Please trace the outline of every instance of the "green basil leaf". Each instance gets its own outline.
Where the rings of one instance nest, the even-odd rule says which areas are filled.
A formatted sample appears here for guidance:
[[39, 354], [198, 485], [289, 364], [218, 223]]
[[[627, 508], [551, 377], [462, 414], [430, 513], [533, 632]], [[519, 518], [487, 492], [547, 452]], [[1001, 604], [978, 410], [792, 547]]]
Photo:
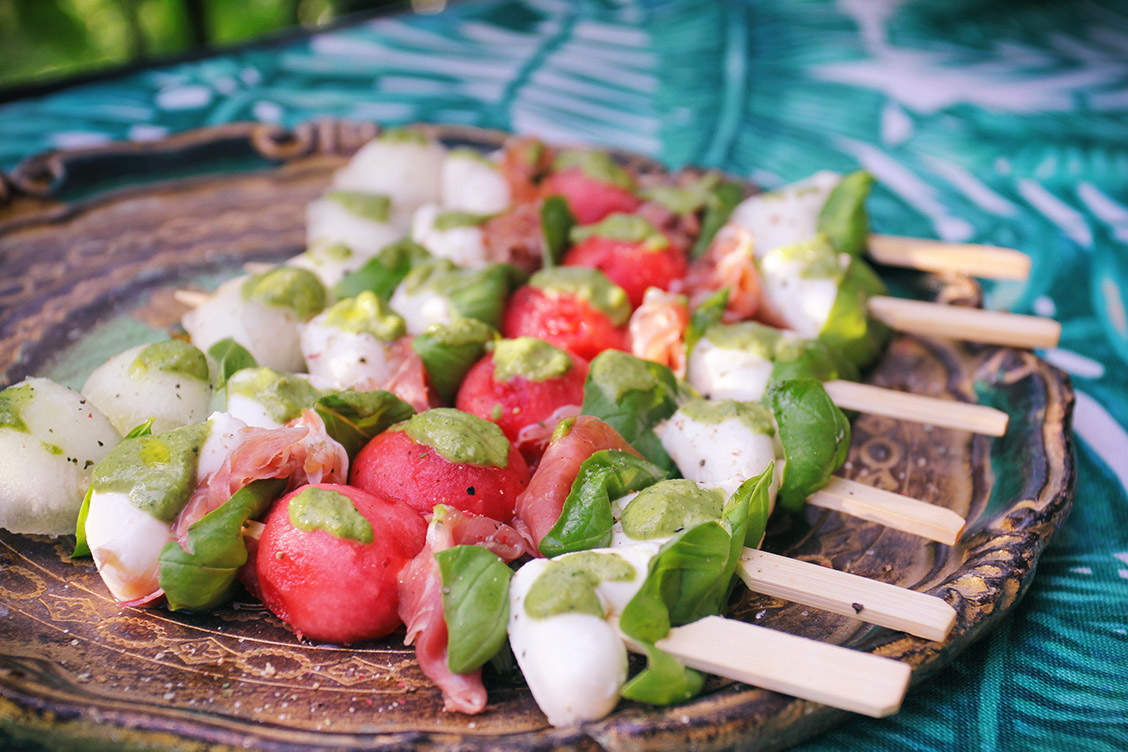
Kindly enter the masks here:
[[700, 693], [704, 683], [704, 676], [699, 672], [684, 666], [680, 661], [649, 643], [642, 643], [648, 658], [646, 668], [626, 683], [620, 691], [620, 695], [627, 699], [658, 705], [669, 705], [687, 701]]
[[731, 553], [733, 557], [731, 563], [734, 571], [744, 547], [759, 548], [764, 536], [771, 511], [771, 489], [775, 476], [775, 463], [771, 462], [758, 476], [747, 479], [736, 491], [730, 499], [722, 515], [733, 534]]
[[381, 390], [363, 392], [346, 390], [320, 397], [313, 407], [324, 421], [328, 434], [345, 448], [351, 459], [371, 439], [392, 425], [409, 418], [415, 414], [415, 409], [392, 393]]
[[805, 378], [813, 378], [823, 382], [837, 379], [858, 380], [858, 370], [842, 353], [832, 346], [821, 340], [783, 338], [776, 344], [770, 381], [781, 381]]
[[499, 336], [496, 330], [488, 324], [472, 318], [458, 318], [449, 324], [433, 325], [412, 340], [412, 347], [422, 360], [432, 386], [446, 404], [453, 404], [462, 381], [472, 366], [486, 354], [486, 345]]
[[819, 335], [820, 339], [840, 352], [859, 369], [863, 368], [875, 359], [882, 350], [889, 333], [887, 326], [868, 316], [868, 301], [870, 297], [886, 293], [884, 285], [873, 270], [860, 259], [853, 258], [843, 273], [838, 292], [827, 321]]
[[611, 501], [654, 484], [666, 478], [666, 473], [658, 467], [629, 453], [617, 450], [599, 450], [582, 463], [557, 522], [539, 543], [539, 550], [545, 557], [609, 546], [613, 521]]
[[543, 268], [549, 268], [560, 265], [564, 254], [569, 246], [569, 237], [572, 229], [576, 224], [576, 220], [570, 209], [566, 200], [561, 196], [553, 196], [546, 197], [540, 208], [540, 218], [544, 244], [544, 253], [542, 261]]
[[471, 545], [460, 545], [435, 553], [434, 557], [439, 566], [441, 576], [443, 613], [448, 635], [448, 667], [454, 674], [465, 674], [476, 670], [495, 656], [506, 642], [509, 610], [509, 585], [513, 572], [499, 557], [483, 547]]
[[773, 412], [779, 428], [779, 437], [786, 461], [779, 496], [780, 506], [791, 513], [803, 509], [807, 496], [826, 485], [832, 475], [845, 461], [850, 442], [850, 425], [846, 417], [830, 398], [820, 382], [814, 379], [798, 379], [771, 383], [766, 391], [765, 402]]
[[182, 548], [175, 540], [166, 544], [159, 557], [158, 581], [167, 598], [170, 610], [188, 609], [197, 611], [213, 609], [228, 601], [236, 588], [236, 571], [246, 563], [248, 555], [242, 533], [242, 525], [249, 520], [262, 515], [286, 485], [286, 479], [264, 479], [252, 483], [237, 492], [224, 504], [189, 527], [187, 548]]
[[714, 237], [719, 230], [728, 220], [736, 206], [745, 199], [745, 191], [743, 187], [733, 182], [722, 182], [714, 188], [701, 222], [701, 232], [691, 252], [694, 259], [704, 255]]
[[859, 170], [845, 176], [831, 192], [819, 215], [817, 228], [819, 232], [827, 234], [831, 243], [838, 252], [847, 253], [855, 257], [860, 256], [866, 250], [869, 231], [867, 214], [865, 203], [871, 192], [874, 182], [873, 176], [865, 170]]
[[348, 274], [332, 289], [337, 300], [354, 297], [364, 291], [372, 291], [386, 302], [406, 275], [416, 264], [431, 258], [431, 254], [422, 246], [407, 239], [402, 239], [382, 248], [379, 253], [354, 272]]
[[695, 346], [710, 326], [721, 322], [730, 294], [730, 288], [726, 287], [716, 291], [698, 305], [691, 313], [685, 336], [685, 350], [687, 359]]
[[460, 277], [459, 284], [447, 295], [454, 312], [463, 317], [477, 319], [499, 330], [501, 319], [509, 294], [521, 284], [523, 274], [513, 266], [506, 264], [493, 263], [479, 269], [461, 269], [456, 271]]
[[218, 364], [215, 387], [217, 390], [223, 388], [230, 376], [241, 369], [257, 367], [257, 362], [251, 353], [231, 337], [227, 337], [215, 343], [208, 349], [208, 353]]
[[91, 555], [85, 532], [85, 525], [89, 511], [89, 507], [93, 492], [93, 482], [88, 487], [81, 504], [76, 526], [76, 544], [70, 558], [77, 558], [89, 556]]
[[611, 426], [645, 458], [669, 473], [677, 473], [676, 466], [653, 431], [654, 425], [669, 417], [676, 411], [679, 388], [677, 380], [670, 369], [663, 365], [642, 359], [617, 350], [606, 350], [591, 361], [588, 379], [585, 384], [582, 414], [598, 417]]

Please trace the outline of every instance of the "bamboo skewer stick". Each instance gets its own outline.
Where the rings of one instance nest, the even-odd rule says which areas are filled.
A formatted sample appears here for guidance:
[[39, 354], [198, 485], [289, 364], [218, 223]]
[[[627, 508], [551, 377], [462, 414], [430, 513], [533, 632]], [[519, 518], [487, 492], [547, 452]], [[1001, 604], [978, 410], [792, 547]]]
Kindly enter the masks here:
[[[658, 648], [676, 657], [689, 667], [766, 689], [873, 717], [883, 717], [899, 711], [911, 677], [911, 666], [894, 660], [717, 616], [709, 616], [695, 622], [671, 629], [669, 635], [655, 643]], [[642, 647], [623, 635], [627, 648], [642, 653]]]
[[1029, 277], [1031, 266], [1031, 257], [1014, 249], [973, 244], [958, 244], [907, 237], [874, 234], [869, 237], [868, 250], [870, 257], [878, 263], [933, 272], [952, 272], [980, 278], [1024, 281]]
[[1008, 413], [987, 406], [934, 398], [850, 381], [832, 380], [823, 384], [829, 396], [839, 408], [943, 427], [969, 431], [990, 436], [1001, 436], [1005, 434], [1009, 419]]
[[869, 313], [895, 330], [919, 335], [943, 337], [981, 343], [1022, 348], [1038, 348], [1055, 347], [1060, 339], [1061, 327], [1059, 322], [1046, 318], [881, 296], [875, 296], [868, 300]]
[[750, 590], [832, 612], [857, 618], [863, 621], [936, 641], [945, 640], [955, 623], [956, 612], [946, 601], [934, 596], [811, 563], [754, 549], [745, 548], [737, 574]]
[[806, 501], [811, 505], [832, 510], [884, 525], [888, 527], [950, 545], [954, 545], [962, 533], [966, 521], [961, 516], [951, 510], [899, 494], [879, 489], [846, 479], [835, 477], [822, 489], [810, 495]]
[[185, 289], [178, 289], [173, 292], [173, 298], [177, 301], [191, 308], [195, 308], [209, 300], [212, 296], [212, 293]]

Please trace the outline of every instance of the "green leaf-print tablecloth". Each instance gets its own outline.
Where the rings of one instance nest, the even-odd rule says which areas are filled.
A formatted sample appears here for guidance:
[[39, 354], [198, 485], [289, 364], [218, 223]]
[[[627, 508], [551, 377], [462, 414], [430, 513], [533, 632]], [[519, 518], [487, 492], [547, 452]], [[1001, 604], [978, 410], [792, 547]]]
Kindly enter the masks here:
[[1065, 325], [1061, 346], [1042, 355], [1072, 375], [1077, 392], [1080, 482], [1073, 516], [1044, 556], [1032, 590], [1002, 627], [909, 697], [901, 714], [882, 721], [854, 719], [802, 749], [1047, 749], [1122, 750], [1128, 748], [1128, 235], [1128, 6], [1114, 0], [1071, 2], [873, 0], [728, 2], [698, 0], [486, 1], [456, 3], [440, 16], [397, 16], [271, 48], [218, 55], [203, 61], [142, 72], [0, 107], [0, 166], [8, 167], [36, 151], [121, 139], [150, 139], [184, 129], [247, 119], [293, 124], [319, 115], [394, 122], [424, 120], [494, 127], [616, 146], [652, 154], [673, 165], [693, 163], [726, 167], [769, 187], [823, 169], [869, 168], [882, 184], [870, 204], [875, 231], [1020, 247], [1035, 259], [1031, 280], [989, 286], [988, 306], [1057, 317]]

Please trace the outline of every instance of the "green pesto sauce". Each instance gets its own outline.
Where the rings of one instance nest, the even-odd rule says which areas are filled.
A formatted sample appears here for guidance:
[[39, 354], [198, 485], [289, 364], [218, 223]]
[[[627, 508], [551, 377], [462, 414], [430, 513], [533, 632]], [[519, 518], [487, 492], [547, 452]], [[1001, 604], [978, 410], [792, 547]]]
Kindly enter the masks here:
[[737, 419], [754, 433], [774, 435], [774, 424], [771, 411], [762, 404], [732, 400], [716, 400], [694, 399], [678, 408], [686, 417], [699, 423], [710, 424], [718, 424], [730, 419]]
[[621, 401], [625, 395], [634, 391], [649, 392], [658, 387], [659, 383], [657, 378], [647, 366], [647, 361], [623, 352], [614, 350], [607, 350], [592, 362], [589, 377], [613, 403]]
[[364, 291], [353, 298], [347, 298], [338, 302], [325, 311], [323, 325], [345, 332], [367, 334], [387, 342], [402, 337], [406, 331], [405, 323], [401, 317], [389, 308], [381, 298], [371, 291]]
[[497, 170], [497, 165], [491, 161], [481, 152], [475, 149], [468, 147], [458, 147], [450, 150], [447, 154], [448, 158], [454, 158], [474, 161]]
[[752, 352], [765, 359], [771, 359], [781, 338], [779, 331], [771, 327], [752, 321], [746, 321], [733, 324], [714, 324], [706, 330], [704, 338], [719, 348]]
[[64, 450], [60, 447], [56, 445], [41, 441], [41, 444], [46, 451], [53, 455], [62, 455]]
[[525, 599], [525, 611], [533, 619], [543, 619], [566, 613], [587, 613], [601, 618], [605, 615], [595, 589], [602, 581], [628, 581], [634, 578], [636, 573], [633, 566], [617, 554], [582, 552], [550, 561], [532, 585]]
[[200, 448], [208, 436], [210, 425], [205, 423], [179, 428], [165, 433], [122, 440], [113, 450], [94, 466], [92, 480], [94, 491], [102, 493], [125, 493], [135, 507], [164, 522], [173, 522], [194, 490]]
[[785, 261], [799, 264], [799, 277], [806, 279], [819, 279], [832, 278], [838, 281], [845, 273], [839, 261], [839, 256], [824, 233], [819, 233], [815, 238], [788, 246], [781, 247], [772, 252]]
[[457, 269], [449, 259], [441, 258], [435, 258], [423, 261], [412, 268], [404, 278], [401, 284], [408, 293], [414, 294], [430, 288], [442, 294], [446, 290], [456, 288]]
[[621, 326], [628, 321], [631, 309], [626, 292], [620, 287], [612, 282], [599, 270], [587, 267], [569, 266], [559, 266], [539, 271], [530, 278], [529, 284], [551, 295], [570, 295], [582, 300], [609, 317], [615, 326]]
[[321, 392], [304, 379], [292, 374], [265, 367], [241, 369], [229, 379], [227, 385], [228, 393], [242, 395], [265, 407], [267, 415], [277, 422], [284, 423], [299, 416], [304, 409], [311, 407], [322, 396]]
[[264, 305], [288, 308], [293, 311], [302, 321], [306, 321], [313, 316], [323, 310], [327, 302], [327, 296], [325, 288], [316, 276], [308, 270], [295, 267], [283, 266], [251, 277], [243, 284], [242, 293], [245, 300], [258, 302]]
[[462, 227], [479, 227], [495, 215], [491, 214], [478, 214], [462, 211], [446, 211], [438, 214], [433, 222], [434, 230], [445, 231]]
[[431, 336], [444, 345], [451, 347], [461, 347], [471, 345], [481, 345], [493, 341], [497, 335], [496, 330], [489, 325], [477, 319], [455, 316], [449, 324], [431, 324], [424, 333]]
[[583, 150], [566, 150], [559, 153], [553, 164], [553, 171], [560, 171], [577, 167], [588, 177], [599, 182], [612, 185], [627, 190], [633, 190], [635, 186], [634, 177], [614, 160], [607, 152]]
[[563, 376], [572, 369], [572, 361], [564, 351], [539, 338], [531, 337], [521, 337], [514, 339], [503, 339], [495, 343], [493, 352], [495, 381], [504, 382], [518, 375], [528, 381], [539, 382]]
[[670, 537], [685, 529], [701, 523], [720, 519], [724, 505], [724, 496], [721, 491], [713, 489], [703, 489], [691, 480], [678, 479], [662, 481], [642, 490], [623, 510], [622, 523], [624, 534], [635, 540], [647, 540]]
[[329, 243], [317, 249], [316, 254], [333, 261], [345, 261], [353, 256], [353, 251], [346, 245], [342, 243]]
[[418, 131], [408, 128], [399, 127], [386, 129], [379, 134], [378, 140], [382, 142], [393, 143], [407, 143], [425, 146], [427, 143], [427, 137]]
[[289, 505], [289, 519], [292, 526], [306, 532], [321, 530], [340, 539], [369, 544], [373, 542], [374, 536], [372, 525], [356, 508], [352, 500], [345, 494], [332, 490], [310, 487], [291, 498]]
[[351, 214], [369, 220], [377, 222], [387, 222], [390, 215], [391, 199], [385, 195], [355, 190], [333, 190], [326, 193], [324, 198], [338, 204]]
[[416, 415], [392, 429], [403, 430], [416, 442], [433, 448], [439, 455], [451, 462], [486, 467], [507, 468], [510, 445], [503, 432], [496, 424], [476, 416], [451, 408], [435, 408]]
[[209, 371], [206, 358], [200, 350], [187, 342], [174, 339], [149, 345], [142, 349], [128, 369], [128, 373], [131, 379], [138, 380], [143, 379], [150, 370], [155, 370], [183, 375], [207, 382], [209, 378]]
[[572, 432], [577, 420], [575, 417], [569, 417], [558, 422], [549, 441], [554, 442], [564, 438]]
[[623, 213], [612, 213], [598, 223], [573, 227], [570, 233], [571, 243], [579, 243], [592, 237], [598, 237], [616, 241], [642, 244], [644, 249], [652, 252], [662, 250], [669, 246], [669, 240], [644, 218], [636, 215]]
[[700, 177], [688, 185], [659, 185], [641, 190], [642, 197], [660, 204], [671, 212], [678, 214], [690, 214], [698, 212], [709, 204], [712, 198], [712, 192], [721, 181], [719, 173], [708, 173]]
[[21, 415], [22, 410], [34, 397], [34, 386], [26, 384], [7, 388], [0, 392], [0, 428], [8, 428], [25, 433], [30, 432]]

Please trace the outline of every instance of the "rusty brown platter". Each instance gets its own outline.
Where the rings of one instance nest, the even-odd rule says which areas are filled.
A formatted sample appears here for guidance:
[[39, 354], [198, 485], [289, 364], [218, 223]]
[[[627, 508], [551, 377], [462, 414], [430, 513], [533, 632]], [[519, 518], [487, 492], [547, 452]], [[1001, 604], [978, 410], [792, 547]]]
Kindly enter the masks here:
[[[399, 636], [351, 649], [298, 642], [264, 607], [246, 598], [209, 615], [121, 609], [109, 596], [90, 562], [68, 558], [74, 540], [0, 533], [0, 746], [60, 750], [330, 750], [345, 749], [576, 750], [784, 748], [845, 719], [843, 712], [714, 677], [702, 695], [687, 704], [660, 709], [624, 702], [605, 720], [563, 730], [550, 728], [519, 676], [486, 671], [489, 708], [475, 718], [442, 712], [441, 694], [425, 678]], [[96, 363], [126, 346], [167, 336], [185, 309], [171, 297], [178, 286], [210, 287], [248, 261], [282, 260], [303, 250], [305, 205], [324, 190], [334, 169], [378, 130], [374, 125], [324, 121], [288, 129], [245, 123], [200, 130], [145, 144], [118, 144], [38, 155], [0, 178], [0, 387], [36, 373], [77, 388]], [[765, 549], [937, 595], [957, 609], [958, 621], [948, 641], [937, 643], [739, 590], [729, 616], [908, 662], [917, 685], [994, 627], [1031, 583], [1038, 557], [1069, 511], [1076, 479], [1069, 422], [1074, 398], [1066, 376], [1028, 352], [898, 335], [866, 380], [883, 386], [993, 405], [1011, 415], [1007, 436], [993, 439], [871, 416], [857, 416], [845, 476], [954, 509], [969, 520], [963, 539], [952, 548], [813, 507], [799, 518], [773, 517]], [[966, 278], [912, 275], [908, 283], [950, 303], [976, 305], [979, 289]], [[506, 134], [465, 128], [426, 126], [447, 142], [496, 148]], [[660, 167], [645, 158], [621, 155], [645, 171]]]

